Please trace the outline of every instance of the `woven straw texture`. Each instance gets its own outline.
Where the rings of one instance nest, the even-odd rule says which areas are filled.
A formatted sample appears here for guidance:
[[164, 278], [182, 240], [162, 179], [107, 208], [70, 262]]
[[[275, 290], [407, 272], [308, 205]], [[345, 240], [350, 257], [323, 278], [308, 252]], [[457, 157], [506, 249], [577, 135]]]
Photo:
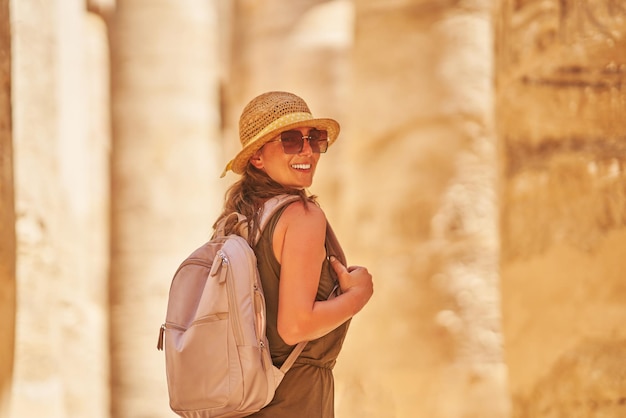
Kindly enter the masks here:
[[283, 116], [294, 113], [311, 113], [306, 103], [297, 96], [289, 93], [281, 92], [269, 92], [261, 95], [251, 101], [244, 109], [240, 118], [239, 125], [239, 135], [243, 148], [258, 134], [266, 127]]
[[280, 132], [291, 129], [306, 127], [328, 130], [329, 145], [335, 141], [340, 129], [339, 125], [335, 120], [326, 118], [314, 118], [304, 100], [294, 94], [286, 92], [269, 92], [258, 96], [245, 106], [240, 118], [239, 127], [240, 140], [243, 148], [225, 167], [222, 178], [229, 169], [238, 174], [242, 174], [251, 156], [266, 143], [276, 137]]

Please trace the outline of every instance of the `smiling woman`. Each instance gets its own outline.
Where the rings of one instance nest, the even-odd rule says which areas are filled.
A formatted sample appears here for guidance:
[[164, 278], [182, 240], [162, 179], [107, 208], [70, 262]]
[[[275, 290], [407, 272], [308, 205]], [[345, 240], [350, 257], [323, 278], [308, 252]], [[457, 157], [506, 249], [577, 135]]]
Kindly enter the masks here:
[[299, 189], [311, 186], [316, 167], [320, 157], [321, 149], [325, 152], [328, 145], [327, 132], [311, 128], [300, 128], [280, 133], [279, 138], [266, 143], [251, 157], [250, 162], [255, 168], [265, 171], [270, 177], [283, 185]]
[[[322, 152], [337, 139], [340, 129], [339, 125], [335, 120], [327, 118], [314, 118], [306, 103], [299, 97], [293, 94], [285, 92], [268, 92], [257, 97], [247, 104], [242, 113], [239, 123], [239, 130], [242, 149], [227, 165], [223, 172], [222, 178], [229, 169], [238, 174], [243, 174], [250, 158], [264, 145], [280, 137], [280, 142], [288, 142], [284, 135], [288, 135], [289, 131], [304, 128], [312, 128], [326, 132], [326, 139], [328, 143]], [[288, 147], [286, 153], [294, 154], [294, 149]]]
[[[334, 417], [334, 386], [332, 370], [343, 343], [350, 319], [365, 306], [373, 292], [372, 277], [365, 267], [346, 267], [326, 246], [327, 222], [324, 212], [305, 190], [312, 184], [318, 161], [337, 138], [340, 127], [334, 119], [314, 118], [304, 100], [294, 94], [283, 92], [269, 92], [256, 97], [243, 109], [239, 127], [242, 149], [227, 165], [224, 172], [231, 170], [243, 176], [227, 192], [224, 210], [216, 222], [234, 212], [242, 213], [249, 221], [249, 232], [259, 223], [261, 209], [268, 199], [281, 195], [298, 195], [299, 199], [278, 211], [267, 224], [254, 247], [267, 307], [267, 336], [274, 365], [280, 367], [298, 342], [310, 341], [277, 389], [273, 400], [265, 408], [251, 416], [276, 418], [297, 416], [305, 412], [307, 417], [324, 418]], [[340, 290], [334, 298], [328, 298], [337, 286]], [[249, 233], [252, 240], [256, 233]]]

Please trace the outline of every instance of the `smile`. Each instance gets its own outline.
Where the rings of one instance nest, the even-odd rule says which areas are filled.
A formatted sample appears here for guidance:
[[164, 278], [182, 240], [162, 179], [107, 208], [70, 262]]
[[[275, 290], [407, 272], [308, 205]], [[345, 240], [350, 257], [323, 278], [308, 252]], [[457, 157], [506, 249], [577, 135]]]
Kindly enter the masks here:
[[298, 170], [307, 170], [311, 169], [311, 164], [293, 164], [291, 167]]

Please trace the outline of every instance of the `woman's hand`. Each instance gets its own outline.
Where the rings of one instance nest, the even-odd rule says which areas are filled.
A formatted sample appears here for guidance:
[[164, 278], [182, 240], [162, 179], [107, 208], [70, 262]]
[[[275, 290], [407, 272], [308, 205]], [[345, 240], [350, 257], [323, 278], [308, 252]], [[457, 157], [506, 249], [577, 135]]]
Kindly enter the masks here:
[[330, 260], [331, 264], [337, 275], [342, 293], [352, 295], [354, 314], [361, 310], [369, 300], [373, 294], [373, 285], [372, 276], [365, 267], [359, 266], [354, 266], [346, 267], [335, 257], [331, 255]]

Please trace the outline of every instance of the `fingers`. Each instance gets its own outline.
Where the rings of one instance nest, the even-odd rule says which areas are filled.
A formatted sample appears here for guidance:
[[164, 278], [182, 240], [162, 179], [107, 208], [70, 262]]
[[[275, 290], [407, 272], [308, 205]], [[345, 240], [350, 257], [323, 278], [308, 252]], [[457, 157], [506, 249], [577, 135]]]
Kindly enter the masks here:
[[359, 266], [351, 266], [347, 267], [342, 264], [335, 256], [330, 256], [330, 260], [331, 264], [335, 270], [335, 271], [338, 275], [341, 273], [345, 272], [350, 273], [354, 271], [359, 269], [363, 269], [363, 267]]
[[338, 280], [343, 294], [348, 294], [352, 295], [347, 299], [352, 301], [354, 312], [355, 314], [362, 309], [365, 304], [369, 301], [373, 293], [373, 287], [372, 276], [365, 267], [357, 266], [345, 267], [335, 256], [330, 256], [330, 262], [337, 275]]
[[338, 276], [342, 276], [341, 275], [349, 272], [347, 268], [334, 256], [330, 256], [330, 262], [337, 275]]

